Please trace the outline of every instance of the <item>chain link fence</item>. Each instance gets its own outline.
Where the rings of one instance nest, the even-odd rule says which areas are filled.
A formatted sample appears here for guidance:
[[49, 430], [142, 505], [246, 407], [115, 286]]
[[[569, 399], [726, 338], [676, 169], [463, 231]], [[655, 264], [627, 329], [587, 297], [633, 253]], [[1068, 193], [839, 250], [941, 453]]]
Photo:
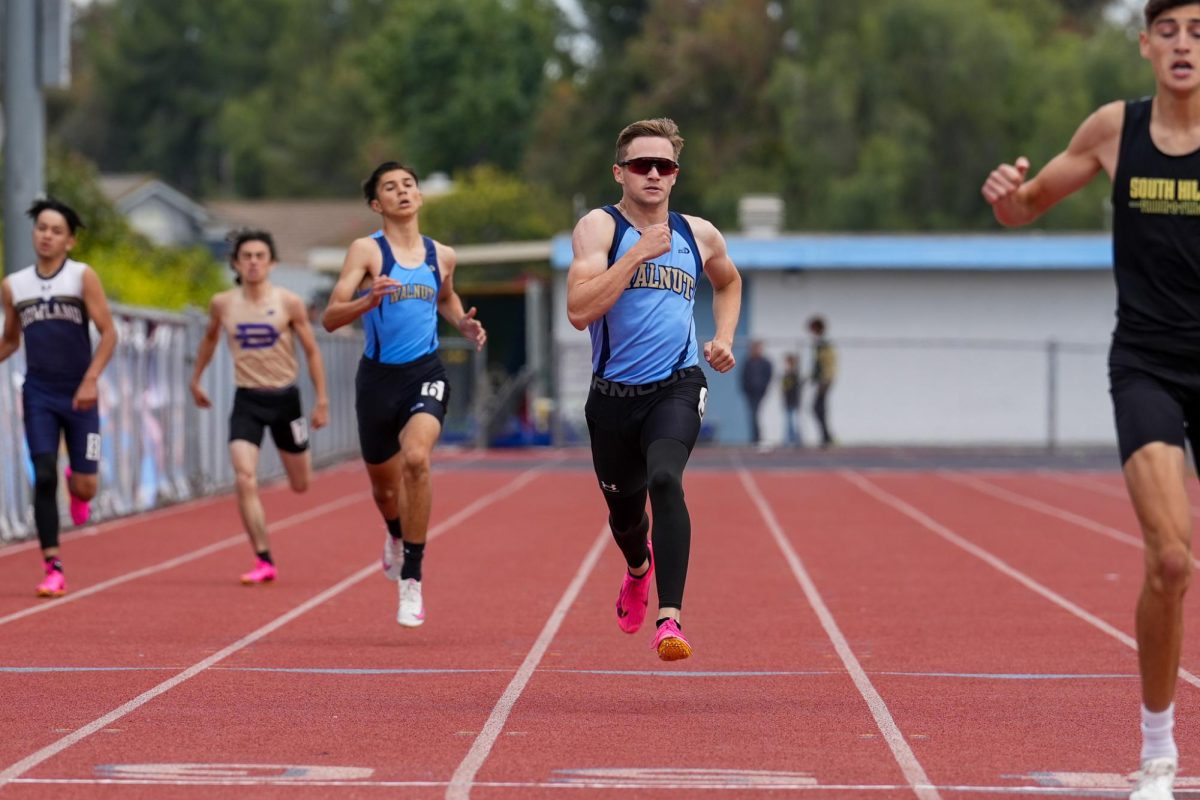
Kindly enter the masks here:
[[[964, 446], [987, 445], [1041, 446], [1048, 450], [1071, 446], [1111, 445], [1115, 440], [1107, 381], [1107, 343], [993, 339], [848, 337], [833, 340], [837, 353], [838, 373], [828, 400], [830, 425], [839, 444], [872, 446]], [[782, 445], [786, 426], [780, 379], [787, 353], [797, 355], [803, 379], [799, 425], [805, 444], [819, 443], [812, 406], [812, 341], [807, 338], [762, 338], [765, 355], [773, 364], [773, 378], [758, 413], [765, 444]], [[583, 411], [591, 376], [591, 352], [586, 338], [558, 343], [553, 360], [554, 443], [576, 444], [588, 441]], [[706, 368], [709, 390], [701, 442], [720, 444], [746, 444], [750, 437], [750, 409], [741, 391], [740, 366], [721, 376]], [[745, 364], [751, 337], [742, 337], [734, 346], [739, 365]]]

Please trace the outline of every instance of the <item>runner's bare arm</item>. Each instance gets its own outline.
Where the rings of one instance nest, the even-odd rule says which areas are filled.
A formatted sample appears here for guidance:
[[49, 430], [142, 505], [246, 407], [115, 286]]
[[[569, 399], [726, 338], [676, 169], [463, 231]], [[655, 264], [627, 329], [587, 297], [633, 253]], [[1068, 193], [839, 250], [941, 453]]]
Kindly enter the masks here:
[[1091, 114], [1079, 127], [1065, 150], [1052, 159], [1029, 181], [1024, 180], [1031, 164], [1023, 156], [1011, 164], [1001, 164], [989, 174], [981, 189], [983, 196], [992, 206], [997, 221], [1006, 226], [1018, 226], [1028, 224], [1066, 197], [1085, 186], [1102, 169], [1113, 175], [1124, 116], [1124, 103], [1119, 101], [1104, 106]]
[[224, 310], [225, 293], [220, 293], [211, 298], [209, 310], [209, 319], [199, 344], [194, 366], [190, 387], [195, 404], [201, 408], [209, 408], [212, 404], [210, 399], [204, 391], [201, 385], [201, 379], [204, 372], [211, 360], [219, 343], [219, 338]]
[[[353, 242], [347, 251], [339, 278], [332, 291], [327, 307], [322, 316], [322, 323], [326, 330], [331, 332], [351, 323], [382, 302], [383, 297], [395, 290], [400, 284], [393, 279], [376, 275], [378, 268], [372, 269], [379, 252], [371, 238], [365, 237]], [[370, 290], [356, 297], [364, 281], [372, 277]]]
[[582, 330], [605, 314], [617, 302], [637, 267], [643, 263], [664, 254], [670, 249], [671, 231], [666, 223], [650, 226], [642, 230], [639, 241], [609, 268], [607, 261], [616, 224], [608, 213], [599, 208], [587, 213], [577, 224], [572, 237], [573, 259], [568, 272], [568, 318], [575, 328]]
[[104, 290], [98, 275], [89, 267], [84, 269], [82, 277], [82, 297], [88, 316], [100, 335], [99, 342], [94, 352], [89, 366], [73, 398], [72, 407], [76, 409], [89, 409], [95, 406], [98, 401], [98, 380], [114, 353], [118, 338]]
[[11, 289], [8, 281], [4, 280], [0, 285], [0, 300], [4, 317], [4, 323], [3, 332], [0, 336], [0, 362], [4, 361], [19, 349], [21, 338], [21, 329], [13, 305]]
[[308, 317], [307, 308], [299, 296], [292, 292], [286, 290], [283, 295], [290, 322], [305, 353], [309, 373], [315, 392], [315, 403], [312, 415], [312, 426], [314, 430], [325, 426], [328, 419], [328, 400], [325, 373], [322, 356]]
[[438, 310], [442, 317], [455, 326], [462, 336], [475, 344], [477, 352], [481, 350], [486, 341], [487, 335], [482, 323], [476, 318], [477, 310], [474, 306], [465, 311], [460, 297], [454, 289], [453, 280], [457, 262], [455, 250], [437, 242], [439, 268], [442, 270], [441, 285], [438, 298]]
[[724, 373], [733, 368], [736, 362], [732, 350], [737, 323], [740, 315], [742, 284], [740, 274], [729, 255], [725, 239], [716, 227], [706, 220], [689, 216], [688, 220], [701, 248], [701, 254], [704, 260], [704, 270], [714, 288], [713, 311], [715, 330], [714, 337], [703, 346], [704, 357], [716, 372]]

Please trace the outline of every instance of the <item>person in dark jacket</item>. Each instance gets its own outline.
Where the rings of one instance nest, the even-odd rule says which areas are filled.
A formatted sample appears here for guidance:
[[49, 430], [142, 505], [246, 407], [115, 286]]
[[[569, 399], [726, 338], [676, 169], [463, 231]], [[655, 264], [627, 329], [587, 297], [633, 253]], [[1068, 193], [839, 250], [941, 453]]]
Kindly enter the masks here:
[[756, 340], [751, 343], [747, 363], [742, 367], [741, 380], [742, 391], [746, 398], [750, 414], [751, 434], [751, 442], [758, 445], [761, 441], [761, 432], [758, 415], [759, 408], [771, 381], [773, 368], [771, 363], [763, 354], [763, 342]]

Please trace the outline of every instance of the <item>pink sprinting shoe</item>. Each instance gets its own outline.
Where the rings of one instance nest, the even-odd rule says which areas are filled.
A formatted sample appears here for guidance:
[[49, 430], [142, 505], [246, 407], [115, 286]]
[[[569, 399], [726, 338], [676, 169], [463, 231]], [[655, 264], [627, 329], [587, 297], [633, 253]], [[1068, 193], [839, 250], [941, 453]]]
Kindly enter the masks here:
[[64, 574], [61, 571], [48, 567], [46, 571], [46, 575], [44, 579], [36, 588], [37, 597], [62, 597], [66, 592], [66, 583]]
[[275, 580], [277, 576], [277, 572], [274, 565], [262, 559], [257, 559], [254, 569], [240, 576], [241, 583], [245, 585], [253, 585], [267, 583]]
[[675, 621], [670, 619], [658, 627], [651, 649], [656, 650], [660, 659], [666, 661], [674, 661], [688, 658], [692, 653], [692, 648]]
[[69, 466], [64, 469], [64, 477], [67, 482], [69, 499], [69, 512], [72, 520], [75, 525], [80, 526], [86, 523], [90, 517], [90, 501], [80, 499], [70, 492], [69, 483], [72, 472]]
[[644, 620], [647, 610], [650, 579], [654, 569], [653, 552], [649, 549], [649, 568], [643, 576], [635, 577], [626, 570], [616, 603], [616, 613], [618, 624], [622, 631], [632, 634], [639, 630]]

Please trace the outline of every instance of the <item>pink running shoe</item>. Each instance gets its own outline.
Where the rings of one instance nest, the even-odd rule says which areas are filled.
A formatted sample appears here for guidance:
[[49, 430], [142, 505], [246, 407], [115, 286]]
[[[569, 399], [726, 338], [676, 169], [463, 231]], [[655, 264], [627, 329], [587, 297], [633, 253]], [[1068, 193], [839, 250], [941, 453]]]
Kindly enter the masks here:
[[692, 654], [692, 648], [675, 621], [670, 619], [658, 627], [651, 649], [656, 650], [660, 659], [664, 661], [672, 661], [686, 659]]
[[37, 596], [42, 597], [62, 597], [66, 592], [66, 583], [64, 574], [61, 571], [48, 567], [46, 571], [46, 575], [43, 581], [39, 583], [36, 589]]
[[76, 526], [80, 526], [86, 523], [90, 517], [90, 501], [80, 499], [70, 492], [69, 483], [72, 471], [69, 466], [64, 469], [64, 477], [67, 482], [69, 499], [69, 511], [72, 521]]
[[647, 610], [650, 579], [654, 569], [652, 548], [649, 552], [649, 567], [646, 573], [638, 577], [634, 577], [626, 570], [616, 603], [616, 613], [618, 624], [622, 631], [632, 634], [639, 630], [644, 620]]
[[247, 585], [253, 585], [267, 583], [275, 580], [277, 575], [276, 569], [274, 565], [262, 559], [257, 559], [255, 568], [248, 572], [243, 574], [240, 579], [242, 584]]

